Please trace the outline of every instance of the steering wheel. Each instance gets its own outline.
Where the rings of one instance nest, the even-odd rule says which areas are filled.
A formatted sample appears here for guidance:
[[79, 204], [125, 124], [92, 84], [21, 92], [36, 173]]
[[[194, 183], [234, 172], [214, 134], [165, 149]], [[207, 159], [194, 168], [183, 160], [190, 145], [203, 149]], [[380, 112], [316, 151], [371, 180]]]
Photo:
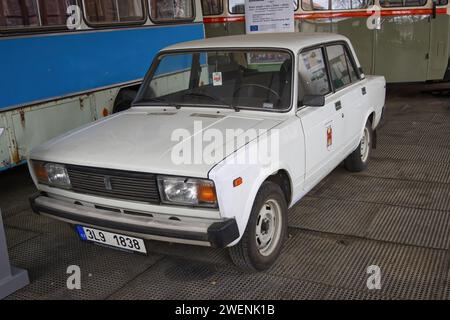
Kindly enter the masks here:
[[255, 87], [263, 89], [267, 91], [273, 95], [277, 98], [277, 101], [280, 101], [281, 99], [280, 95], [274, 90], [269, 87], [263, 85], [257, 84], [243, 84], [236, 89], [233, 94], [233, 97], [236, 97], [238, 92], [243, 89], [249, 87]]

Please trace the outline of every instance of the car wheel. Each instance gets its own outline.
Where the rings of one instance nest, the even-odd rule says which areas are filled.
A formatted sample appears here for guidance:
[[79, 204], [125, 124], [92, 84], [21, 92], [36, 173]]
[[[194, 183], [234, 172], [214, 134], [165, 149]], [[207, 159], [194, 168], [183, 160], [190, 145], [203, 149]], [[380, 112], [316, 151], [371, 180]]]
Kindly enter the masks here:
[[276, 184], [272, 182], [264, 182], [257, 195], [244, 234], [239, 243], [229, 249], [231, 258], [235, 265], [245, 270], [252, 271], [260, 271], [265, 270], [273, 264], [279, 255], [287, 233], [287, 205], [285, 197], [280, 187]]
[[373, 133], [372, 127], [370, 122], [368, 121], [365, 126], [361, 140], [358, 146], [355, 151], [354, 151], [345, 159], [344, 163], [347, 170], [351, 172], [359, 172], [363, 171], [367, 168], [371, 153], [372, 149]]

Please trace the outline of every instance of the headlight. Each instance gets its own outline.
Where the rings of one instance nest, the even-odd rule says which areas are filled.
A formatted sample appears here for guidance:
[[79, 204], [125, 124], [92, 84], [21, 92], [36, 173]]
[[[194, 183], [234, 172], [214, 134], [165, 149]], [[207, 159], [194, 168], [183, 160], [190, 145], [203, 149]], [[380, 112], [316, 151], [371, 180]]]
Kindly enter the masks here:
[[158, 176], [158, 185], [162, 202], [169, 204], [187, 205], [190, 206], [217, 207], [217, 199], [213, 181], [204, 179], [200, 179], [177, 177]]
[[66, 169], [64, 165], [60, 164], [52, 163], [46, 163], [39, 161], [32, 161], [35, 175], [39, 183], [45, 184], [57, 187], [66, 188], [70, 188], [71, 186], [70, 180]]

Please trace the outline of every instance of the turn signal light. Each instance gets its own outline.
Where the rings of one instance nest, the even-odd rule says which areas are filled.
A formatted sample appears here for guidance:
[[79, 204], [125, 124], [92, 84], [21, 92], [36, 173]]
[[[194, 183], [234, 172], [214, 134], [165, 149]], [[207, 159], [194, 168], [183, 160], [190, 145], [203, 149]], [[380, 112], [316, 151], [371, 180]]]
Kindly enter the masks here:
[[36, 177], [39, 182], [48, 182], [48, 173], [46, 168], [45, 167], [43, 162], [41, 162], [33, 161], [33, 166], [34, 172]]
[[200, 185], [198, 188], [198, 200], [201, 202], [211, 203], [215, 203], [217, 200], [216, 194], [213, 186], [211, 185]]
[[236, 178], [233, 182], [233, 187], [237, 187], [241, 185], [243, 182], [243, 181], [242, 177], [238, 177], [240, 178]]

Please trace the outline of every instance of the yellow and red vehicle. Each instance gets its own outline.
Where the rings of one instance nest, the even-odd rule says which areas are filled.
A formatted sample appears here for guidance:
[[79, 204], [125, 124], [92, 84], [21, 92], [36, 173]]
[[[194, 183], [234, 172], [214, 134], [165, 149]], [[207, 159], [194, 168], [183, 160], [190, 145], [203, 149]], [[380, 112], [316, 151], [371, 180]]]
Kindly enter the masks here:
[[[450, 8], [447, 0], [304, 0], [300, 1], [294, 0], [292, 5], [295, 12], [295, 30], [301, 32], [330, 32], [337, 33], [347, 36], [353, 43], [365, 72], [372, 74], [384, 75], [388, 82], [420, 82], [430, 80], [450, 80]], [[245, 33], [245, 0], [202, 0], [206, 37], [210, 37]]]

